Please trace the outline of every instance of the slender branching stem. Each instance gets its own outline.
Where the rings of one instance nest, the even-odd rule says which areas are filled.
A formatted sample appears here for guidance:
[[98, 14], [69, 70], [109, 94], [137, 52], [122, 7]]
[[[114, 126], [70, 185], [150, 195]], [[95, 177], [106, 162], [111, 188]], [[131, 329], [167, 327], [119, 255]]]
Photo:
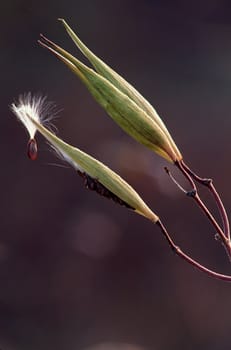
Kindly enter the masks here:
[[181, 163], [182, 162], [178, 161], [176, 162], [175, 163], [175, 164], [180, 170], [184, 176], [188, 181], [190, 184], [192, 188], [191, 191], [187, 193], [188, 195], [189, 196], [190, 196], [190, 192], [194, 192], [198, 193], [197, 192], [197, 188], [195, 183], [190, 175], [184, 168]]
[[[218, 233], [219, 237], [223, 240], [221, 241], [226, 244], [227, 242], [227, 238], [221, 228], [218, 224], [215, 219], [199, 196], [198, 193], [197, 189], [194, 183], [193, 184], [193, 190], [187, 191], [178, 183], [171, 173], [167, 167], [165, 167], [165, 170], [166, 172], [174, 183], [176, 184], [179, 189], [189, 197], [192, 197], [196, 202], [199, 207], [204, 213], [212, 223]], [[189, 175], [186, 172], [187, 178], [189, 178], [190, 180], [191, 185], [192, 183], [192, 179], [190, 179]]]
[[191, 172], [187, 171], [183, 165], [182, 166], [182, 162], [176, 162], [175, 164], [180, 170], [189, 182], [192, 187], [191, 191], [187, 192], [187, 195], [193, 198], [199, 207], [209, 220], [215, 229], [223, 244], [226, 248], [229, 258], [231, 257], [231, 246], [230, 241], [221, 228], [214, 217], [199, 196], [197, 188], [192, 178]]
[[220, 197], [213, 183], [212, 179], [204, 178], [200, 177], [196, 174], [185, 164], [183, 160], [180, 162], [183, 169], [196, 181], [202, 185], [206, 186], [210, 191], [214, 198], [222, 219], [224, 231], [225, 236], [230, 240], [230, 228], [229, 221], [226, 210]]
[[209, 269], [204, 266], [197, 261], [193, 259], [188, 255], [181, 250], [179, 246], [176, 245], [163, 224], [159, 219], [156, 224], [160, 229], [162, 233], [166, 239], [169, 245], [174, 252], [176, 254], [191, 265], [210, 276], [211, 277], [219, 279], [225, 281], [231, 282], [231, 276], [227, 275], [221, 274], [215, 271]]

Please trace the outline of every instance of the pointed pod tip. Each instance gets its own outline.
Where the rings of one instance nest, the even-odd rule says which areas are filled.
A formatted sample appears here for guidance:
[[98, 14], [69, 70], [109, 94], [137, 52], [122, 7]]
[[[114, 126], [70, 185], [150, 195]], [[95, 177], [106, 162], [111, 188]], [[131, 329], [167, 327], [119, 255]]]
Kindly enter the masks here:
[[60, 17], [57, 19], [57, 20], [64, 24], [66, 23], [64, 19]]

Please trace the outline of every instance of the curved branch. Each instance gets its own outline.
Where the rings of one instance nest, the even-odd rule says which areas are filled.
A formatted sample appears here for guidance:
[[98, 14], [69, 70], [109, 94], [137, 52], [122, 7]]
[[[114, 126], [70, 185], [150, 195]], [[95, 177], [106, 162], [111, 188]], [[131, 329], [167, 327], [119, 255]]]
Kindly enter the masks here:
[[227, 282], [231, 282], [231, 276], [229, 275], [225, 275], [209, 269], [204, 266], [197, 261], [193, 259], [188, 255], [181, 250], [174, 242], [170, 236], [167, 230], [160, 220], [158, 220], [156, 224], [160, 229], [162, 233], [167, 240], [168, 243], [172, 250], [180, 257], [188, 263], [194, 267], [207, 274], [208, 275], [213, 278], [219, 279]]

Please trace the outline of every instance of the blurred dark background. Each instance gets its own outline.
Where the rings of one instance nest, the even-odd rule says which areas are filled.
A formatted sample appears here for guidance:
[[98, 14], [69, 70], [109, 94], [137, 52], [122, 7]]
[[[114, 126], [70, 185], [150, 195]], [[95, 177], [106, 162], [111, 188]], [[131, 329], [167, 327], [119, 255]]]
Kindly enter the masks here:
[[[26, 156], [27, 135], [8, 107], [19, 94], [27, 91], [40, 92], [56, 103], [60, 118], [55, 121], [61, 137], [103, 161], [120, 174], [135, 187], [145, 200], [162, 219], [179, 245], [208, 266], [225, 273], [230, 273], [230, 267], [222, 247], [213, 239], [215, 232], [193, 203], [176, 189], [162, 169], [167, 163], [128, 137], [106, 114], [96, 103], [82, 84], [64, 65], [36, 43], [40, 32], [82, 58], [56, 18], [63, 17], [93, 51], [131, 82], [155, 107], [163, 118], [186, 160], [199, 174], [213, 178], [229, 212], [231, 205], [230, 195], [231, 67], [231, 8], [229, 0], [176, 1], [146, 0], [89, 1], [77, 0], [38, 1], [8, 0], [0, 3], [1, 116], [0, 120], [1, 160], [0, 282], [0, 350], [116, 350], [166, 350], [184, 349], [223, 350], [230, 349], [231, 320], [231, 285], [208, 277], [187, 265], [172, 253], [157, 228], [141, 217], [85, 189], [80, 179], [73, 169], [56, 166], [61, 163], [54, 155], [42, 138], [38, 137], [40, 158], [35, 162], [30, 162]], [[213, 210], [214, 205], [207, 193], [201, 192]]]

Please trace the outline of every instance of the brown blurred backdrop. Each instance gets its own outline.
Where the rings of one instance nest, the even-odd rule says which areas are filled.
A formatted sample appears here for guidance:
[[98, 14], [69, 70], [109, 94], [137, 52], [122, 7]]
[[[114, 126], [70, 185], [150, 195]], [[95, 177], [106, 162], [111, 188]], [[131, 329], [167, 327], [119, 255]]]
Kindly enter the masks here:
[[[25, 132], [7, 106], [21, 93], [29, 91], [47, 94], [49, 99], [56, 102], [60, 117], [55, 122], [61, 137], [105, 162], [132, 184], [152, 208], [160, 215], [180, 246], [207, 265], [230, 274], [230, 267], [222, 248], [213, 238], [215, 233], [193, 203], [177, 190], [163, 171], [166, 162], [139, 145], [120, 130], [91, 97], [79, 80], [63, 65], [36, 43], [41, 32], [82, 58], [56, 19], [64, 17], [82, 39], [92, 50], [131, 82], [155, 107], [163, 118], [186, 159], [200, 174], [214, 178], [229, 213], [231, 205], [230, 195], [231, 67], [231, 6], [228, 0], [163, 1], [159, 0], [115, 1], [104, 0], [92, 1], [75, 0], [39, 1], [7, 0], [0, 3], [1, 116], [0, 120], [1, 160], [0, 283], [0, 350], [180, 350], [223, 350], [230, 349], [231, 319], [231, 285], [211, 279], [187, 265], [173, 254], [155, 226], [129, 211], [86, 190], [73, 169], [55, 166], [60, 163], [39, 136], [39, 160], [30, 162], [25, 155], [27, 139]], [[203, 192], [208, 203], [214, 208], [209, 196]]]

